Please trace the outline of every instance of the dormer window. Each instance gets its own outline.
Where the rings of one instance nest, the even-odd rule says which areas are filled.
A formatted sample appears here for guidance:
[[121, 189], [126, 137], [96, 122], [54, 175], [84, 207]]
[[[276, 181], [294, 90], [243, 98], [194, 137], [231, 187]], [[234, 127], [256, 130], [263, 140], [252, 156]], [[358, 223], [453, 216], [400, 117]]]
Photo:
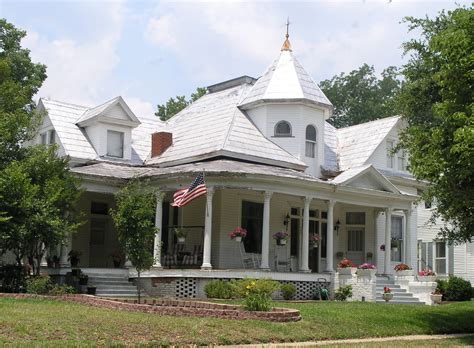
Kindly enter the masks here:
[[279, 121], [275, 126], [274, 135], [277, 137], [291, 137], [292, 133], [292, 131], [290, 123], [286, 121]]
[[107, 156], [121, 158], [123, 158], [124, 152], [124, 134], [125, 133], [116, 131], [108, 130], [107, 133]]
[[306, 157], [315, 158], [316, 150], [316, 139], [317, 141], [316, 134], [316, 129], [313, 125], [308, 125], [306, 128], [306, 142], [305, 153]]

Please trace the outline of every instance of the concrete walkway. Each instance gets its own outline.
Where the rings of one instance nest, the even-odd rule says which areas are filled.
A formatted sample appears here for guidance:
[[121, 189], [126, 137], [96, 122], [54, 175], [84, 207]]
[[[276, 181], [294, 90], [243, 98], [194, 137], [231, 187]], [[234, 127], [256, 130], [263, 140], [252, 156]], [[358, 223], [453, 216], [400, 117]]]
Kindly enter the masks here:
[[355, 344], [372, 343], [396, 341], [405, 341], [428, 340], [438, 340], [454, 338], [459, 338], [471, 336], [474, 336], [474, 333], [469, 333], [467, 334], [450, 334], [428, 335], [419, 335], [399, 336], [376, 338], [355, 339], [333, 340], [320, 341], [300, 342], [275, 343], [265, 344], [236, 345], [224, 346], [219, 346], [222, 347], [232, 348], [271, 347], [294, 347], [317, 346], [329, 345], [344, 344]]

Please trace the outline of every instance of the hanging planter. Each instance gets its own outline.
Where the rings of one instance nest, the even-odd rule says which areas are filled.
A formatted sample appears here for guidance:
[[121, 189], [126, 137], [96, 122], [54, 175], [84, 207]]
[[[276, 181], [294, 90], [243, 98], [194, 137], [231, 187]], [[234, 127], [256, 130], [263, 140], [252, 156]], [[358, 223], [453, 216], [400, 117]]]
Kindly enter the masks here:
[[312, 243], [312, 247], [314, 248], [318, 248], [321, 240], [321, 236], [318, 234], [312, 234], [310, 237], [310, 243]]
[[185, 243], [186, 236], [187, 234], [185, 230], [181, 228], [176, 228], [175, 227], [174, 232], [177, 238], [178, 243]]
[[287, 244], [287, 240], [285, 239], [277, 239], [277, 245], [278, 245], [282, 246]]
[[242, 241], [242, 237], [241, 236], [237, 236], [234, 238], [234, 242], [235, 241], [239, 243]]
[[186, 238], [184, 237], [178, 237], [177, 240], [178, 238], [178, 243], [185, 243]]
[[239, 243], [241, 242], [243, 237], [246, 237], [247, 233], [247, 230], [243, 228], [239, 227], [238, 227], [228, 234], [231, 239]]
[[289, 234], [286, 232], [277, 232], [273, 234], [273, 237], [276, 241], [277, 245], [283, 246], [281, 245], [286, 245], [287, 241], [289, 237]]

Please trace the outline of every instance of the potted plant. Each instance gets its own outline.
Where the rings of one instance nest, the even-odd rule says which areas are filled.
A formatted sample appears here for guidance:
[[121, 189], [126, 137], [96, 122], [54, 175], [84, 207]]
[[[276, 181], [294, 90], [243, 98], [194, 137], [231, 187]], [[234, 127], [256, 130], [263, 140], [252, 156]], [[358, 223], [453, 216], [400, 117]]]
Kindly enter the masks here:
[[94, 295], [95, 297], [96, 293], [96, 288], [97, 290], [96, 286], [88, 286], [87, 289], [87, 294], [90, 295]]
[[382, 244], [379, 249], [381, 250], [379, 251], [385, 251], [385, 244]]
[[337, 272], [341, 275], [348, 275], [355, 274], [356, 270], [357, 270], [356, 266], [353, 262], [346, 258], [345, 258], [338, 263]]
[[122, 254], [118, 252], [115, 252], [111, 254], [112, 259], [114, 267], [115, 268], [120, 268], [123, 260], [124, 258]]
[[273, 237], [276, 241], [278, 246], [279, 245], [286, 245], [286, 243], [289, 237], [289, 234], [286, 232], [275, 232], [277, 233], [273, 234]]
[[375, 275], [376, 271], [376, 267], [374, 264], [368, 263], [364, 263], [359, 266], [357, 270], [357, 275], [360, 276], [371, 276]]
[[418, 281], [423, 282], [432, 282], [436, 281], [436, 274], [431, 269], [427, 268], [424, 269], [418, 272], [418, 276], [417, 277]]
[[181, 228], [176, 228], [175, 227], [174, 232], [178, 240], [178, 243], [185, 243], [186, 236], [187, 234], [185, 230]]
[[70, 250], [69, 254], [68, 252], [68, 260], [70, 263], [72, 268], [73, 267], [77, 267], [80, 260], [80, 256], [83, 254], [79, 251], [73, 250]]
[[384, 287], [382, 297], [386, 302], [391, 301], [389, 300], [393, 299], [393, 294], [390, 288], [388, 287]]
[[313, 248], [318, 248], [319, 244], [321, 240], [321, 236], [318, 234], [312, 234], [310, 237], [310, 243], [312, 244]]
[[398, 264], [394, 267], [397, 276], [413, 276], [414, 274], [414, 272], [409, 265], [402, 263]]
[[441, 304], [443, 295], [441, 291], [438, 289], [436, 289], [431, 295], [431, 300], [432, 300], [434, 304]]
[[243, 228], [239, 227], [238, 227], [233, 230], [233, 231], [229, 233], [229, 237], [233, 240], [240, 243], [242, 240], [242, 238], [246, 237], [247, 233], [247, 230]]

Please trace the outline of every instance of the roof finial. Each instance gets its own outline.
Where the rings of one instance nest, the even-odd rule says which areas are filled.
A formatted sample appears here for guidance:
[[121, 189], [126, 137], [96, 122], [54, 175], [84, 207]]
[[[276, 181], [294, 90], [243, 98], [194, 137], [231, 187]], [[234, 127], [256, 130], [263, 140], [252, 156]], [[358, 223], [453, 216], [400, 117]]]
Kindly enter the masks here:
[[286, 38], [281, 49], [281, 51], [292, 51], [291, 46], [289, 39], [289, 26], [290, 24], [289, 17], [287, 18], [286, 29]]

